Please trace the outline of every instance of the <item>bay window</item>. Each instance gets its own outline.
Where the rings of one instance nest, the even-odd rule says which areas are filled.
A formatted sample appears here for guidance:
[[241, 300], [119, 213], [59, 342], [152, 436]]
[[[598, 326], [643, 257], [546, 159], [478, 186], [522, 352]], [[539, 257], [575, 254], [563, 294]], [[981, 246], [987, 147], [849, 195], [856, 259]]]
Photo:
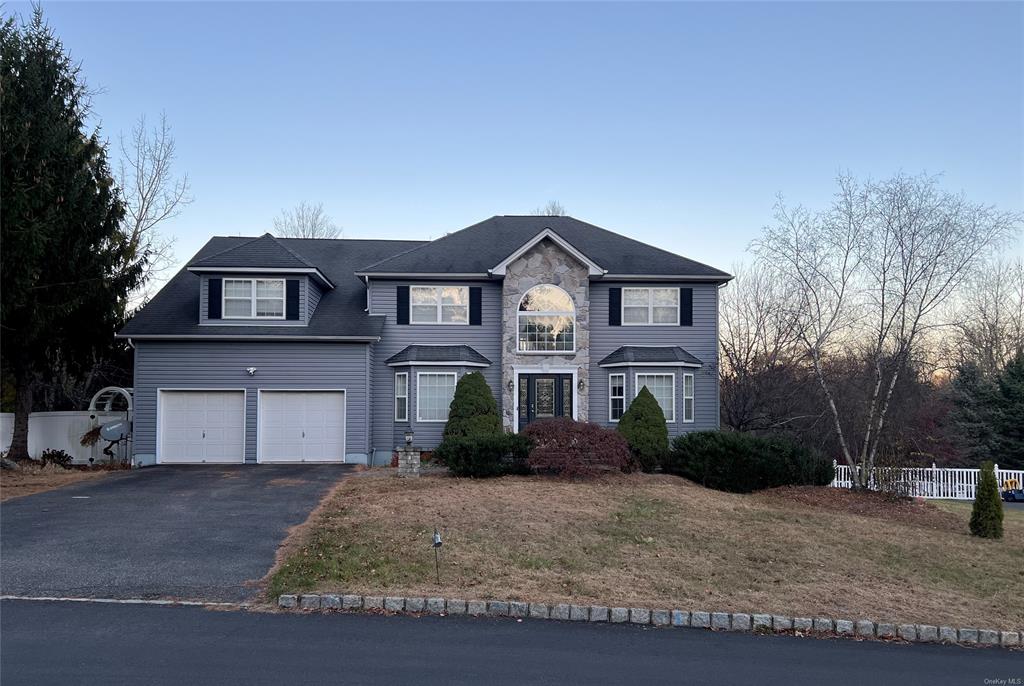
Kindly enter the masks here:
[[658, 402], [664, 414], [667, 423], [673, 423], [675, 419], [675, 373], [655, 373], [653, 374], [636, 374], [636, 395], [645, 386]]

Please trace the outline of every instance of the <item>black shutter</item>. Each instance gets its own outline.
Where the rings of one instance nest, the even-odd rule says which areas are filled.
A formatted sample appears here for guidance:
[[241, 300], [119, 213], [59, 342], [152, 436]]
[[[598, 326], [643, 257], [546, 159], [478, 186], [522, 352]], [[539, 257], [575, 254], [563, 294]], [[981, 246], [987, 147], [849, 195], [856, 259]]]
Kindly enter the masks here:
[[482, 291], [481, 287], [469, 287], [469, 321], [470, 325], [482, 325]]
[[405, 325], [409, 324], [409, 286], [397, 286], [397, 323], [401, 325]]
[[622, 289], [617, 287], [609, 288], [609, 301], [608, 322], [609, 326], [621, 326], [621, 305]]
[[222, 319], [222, 278], [208, 278], [208, 319]]
[[299, 305], [299, 293], [300, 281], [296, 279], [288, 279], [286, 282], [286, 320], [300, 320]]
[[685, 326], [693, 326], [693, 288], [680, 288], [680, 325]]

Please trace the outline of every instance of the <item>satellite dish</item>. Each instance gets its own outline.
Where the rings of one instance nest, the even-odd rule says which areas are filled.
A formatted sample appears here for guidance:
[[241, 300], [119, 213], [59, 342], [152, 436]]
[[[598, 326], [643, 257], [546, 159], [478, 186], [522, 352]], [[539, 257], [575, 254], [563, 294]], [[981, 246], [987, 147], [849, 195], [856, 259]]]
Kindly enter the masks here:
[[110, 441], [119, 441], [127, 438], [130, 433], [130, 423], [126, 420], [120, 420], [106, 423], [100, 427], [100, 437], [105, 440]]

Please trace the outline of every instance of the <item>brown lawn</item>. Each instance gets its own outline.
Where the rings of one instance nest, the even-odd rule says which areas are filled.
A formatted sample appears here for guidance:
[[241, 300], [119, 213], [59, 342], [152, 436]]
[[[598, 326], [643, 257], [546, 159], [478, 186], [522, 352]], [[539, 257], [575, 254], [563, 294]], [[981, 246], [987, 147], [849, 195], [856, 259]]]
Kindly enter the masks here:
[[54, 489], [84, 480], [96, 478], [107, 473], [106, 470], [65, 469], [55, 465], [40, 466], [22, 463], [21, 468], [17, 470], [0, 470], [0, 501], [5, 501], [10, 499]]
[[[1003, 628], [1024, 627], [1024, 512], [1007, 509], [1005, 538], [998, 542], [968, 536], [969, 505], [934, 505], [921, 502], [891, 503], [875, 496], [821, 488], [782, 489], [750, 495], [735, 495], [705, 489], [683, 479], [665, 475], [619, 475], [581, 484], [532, 476], [473, 481], [438, 475], [400, 481], [392, 471], [374, 470], [343, 481], [303, 527], [297, 528], [282, 550], [281, 561], [269, 577], [268, 594], [309, 591], [509, 599], [770, 613]], [[430, 537], [436, 525], [444, 535], [440, 585], [436, 584]]]

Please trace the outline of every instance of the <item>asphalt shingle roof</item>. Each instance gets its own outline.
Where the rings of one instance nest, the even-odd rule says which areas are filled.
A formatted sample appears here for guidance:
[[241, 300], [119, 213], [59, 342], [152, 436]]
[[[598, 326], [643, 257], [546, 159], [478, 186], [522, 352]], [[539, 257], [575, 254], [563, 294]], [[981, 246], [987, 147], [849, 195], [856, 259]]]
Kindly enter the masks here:
[[284, 242], [291, 239], [278, 239], [268, 233], [256, 238], [248, 239], [219, 251], [207, 257], [195, 260], [189, 265], [195, 267], [224, 267], [228, 268], [249, 267], [262, 267], [286, 269], [293, 268], [316, 268], [318, 267], [287, 247]]
[[506, 216], [494, 217], [397, 255], [363, 265], [359, 273], [443, 273], [484, 274], [545, 229], [549, 228], [610, 274], [666, 276], [686, 276], [729, 279], [730, 275], [720, 270], [568, 216]]
[[702, 361], [679, 346], [622, 346], [611, 353], [599, 362], [599, 366], [605, 366], [614, 364], [637, 363], [664, 363], [668, 365], [683, 363], [702, 365]]
[[407, 362], [466, 362], [478, 364], [490, 365], [491, 361], [473, 348], [467, 345], [410, 345], [386, 360], [388, 365]]
[[377, 337], [383, 325], [383, 318], [366, 314], [365, 285], [354, 273], [360, 266], [420, 245], [422, 241], [291, 239], [272, 239], [301, 261], [303, 267], [316, 266], [336, 287], [325, 291], [310, 321], [308, 326], [247, 326], [199, 325], [200, 276], [187, 270], [191, 265], [264, 267], [261, 257], [244, 264], [221, 264], [223, 258], [266, 247], [273, 255], [282, 255], [262, 237], [214, 237], [118, 333], [123, 336], [302, 336], [315, 337], [328, 336]]

